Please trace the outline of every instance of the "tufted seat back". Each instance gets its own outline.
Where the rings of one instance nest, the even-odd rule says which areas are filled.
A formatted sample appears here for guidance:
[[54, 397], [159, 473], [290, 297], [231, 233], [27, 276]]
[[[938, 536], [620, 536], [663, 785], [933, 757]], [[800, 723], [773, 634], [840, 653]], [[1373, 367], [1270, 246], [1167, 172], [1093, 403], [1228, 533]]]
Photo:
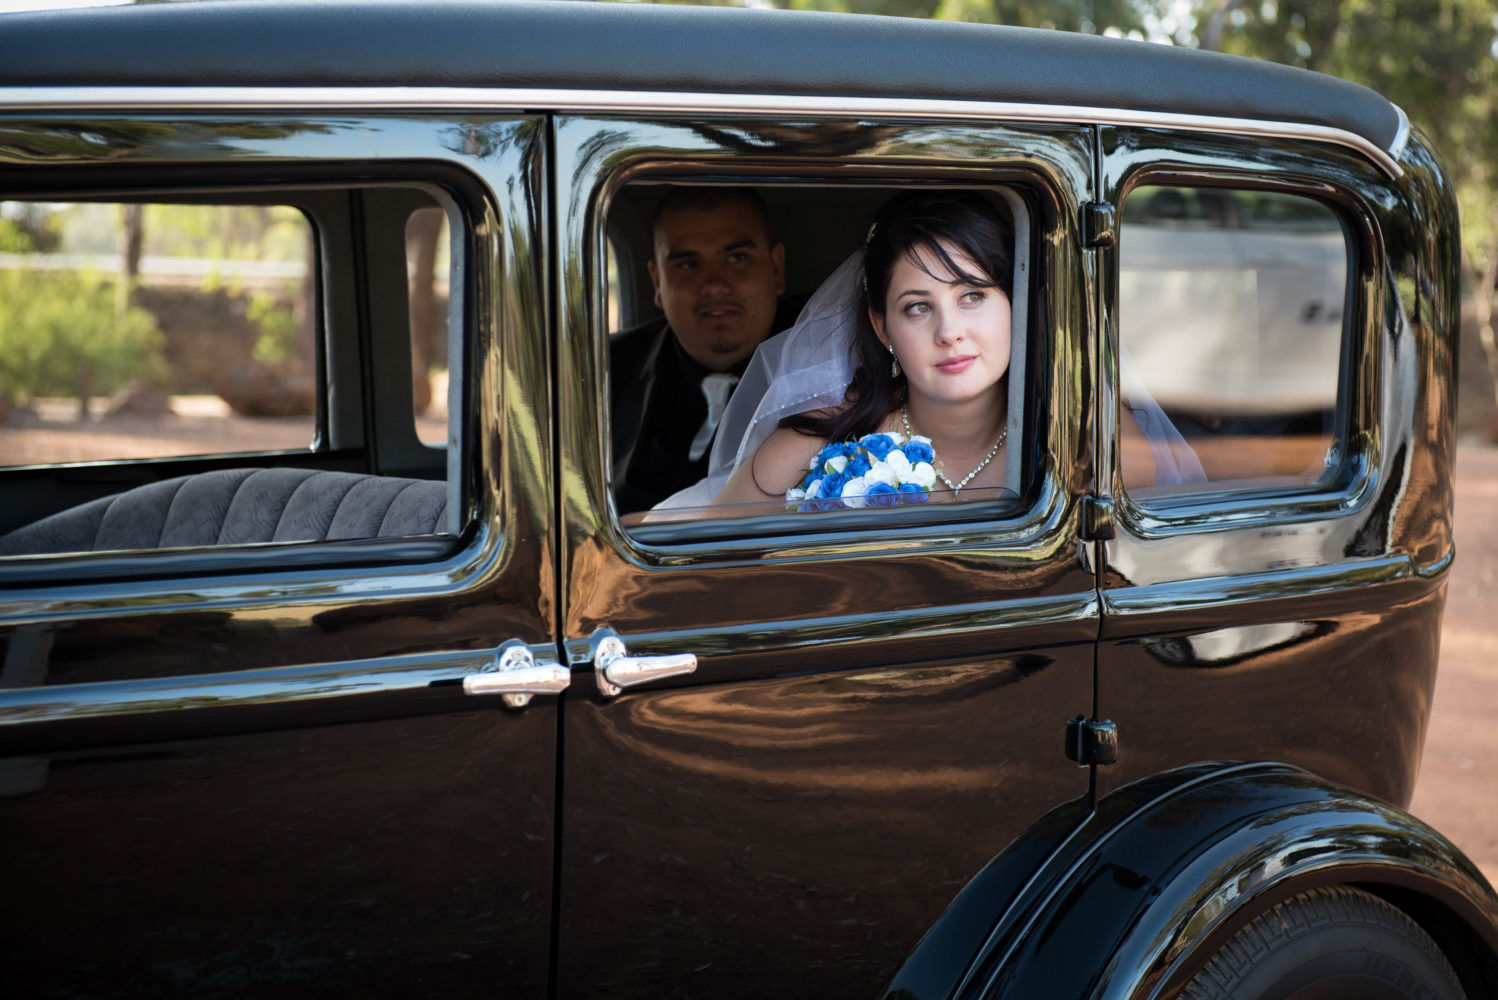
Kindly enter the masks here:
[[306, 469], [255, 468], [212, 471], [145, 485], [79, 505], [0, 536], [0, 556], [114, 550], [132, 550], [426, 535], [446, 531], [447, 487], [444, 482]]

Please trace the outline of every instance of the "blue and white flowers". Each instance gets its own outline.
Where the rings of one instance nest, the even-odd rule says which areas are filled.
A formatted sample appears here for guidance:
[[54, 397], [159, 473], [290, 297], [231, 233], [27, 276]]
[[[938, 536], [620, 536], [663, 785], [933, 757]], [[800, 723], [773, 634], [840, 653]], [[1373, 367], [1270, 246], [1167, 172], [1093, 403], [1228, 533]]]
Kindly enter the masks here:
[[929, 438], [917, 435], [906, 438], [897, 432], [884, 432], [867, 435], [856, 441], [830, 443], [814, 457], [800, 485], [787, 491], [786, 499], [789, 509], [800, 511], [890, 506], [926, 502], [937, 478], [933, 465], [934, 452]]

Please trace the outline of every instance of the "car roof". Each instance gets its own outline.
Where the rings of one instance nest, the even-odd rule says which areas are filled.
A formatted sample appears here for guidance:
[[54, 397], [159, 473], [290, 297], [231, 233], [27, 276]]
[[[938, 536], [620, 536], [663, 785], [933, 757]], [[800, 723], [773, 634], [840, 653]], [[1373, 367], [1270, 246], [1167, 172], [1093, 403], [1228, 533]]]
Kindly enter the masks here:
[[1396, 157], [1407, 130], [1401, 111], [1372, 90], [1332, 77], [1271, 63], [1184, 48], [1051, 30], [814, 12], [580, 2], [476, 2], [465, 0], [205, 0], [198, 2], [0, 14], [0, 87], [359, 87], [534, 88], [581, 91], [638, 91], [989, 102], [1087, 108], [1319, 126], [1350, 132]]

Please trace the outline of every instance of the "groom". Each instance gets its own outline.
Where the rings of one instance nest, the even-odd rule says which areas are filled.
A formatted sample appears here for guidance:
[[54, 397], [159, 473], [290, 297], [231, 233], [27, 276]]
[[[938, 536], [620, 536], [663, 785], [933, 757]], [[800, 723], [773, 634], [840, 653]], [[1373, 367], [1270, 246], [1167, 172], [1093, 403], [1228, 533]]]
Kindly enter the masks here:
[[790, 325], [796, 314], [778, 315], [785, 286], [784, 247], [773, 239], [765, 204], [751, 188], [677, 187], [660, 201], [653, 218], [654, 247], [649, 271], [663, 317], [612, 337], [610, 359], [614, 491], [620, 513], [644, 510], [706, 475], [711, 445], [725, 405], [756, 347], [774, 332]]

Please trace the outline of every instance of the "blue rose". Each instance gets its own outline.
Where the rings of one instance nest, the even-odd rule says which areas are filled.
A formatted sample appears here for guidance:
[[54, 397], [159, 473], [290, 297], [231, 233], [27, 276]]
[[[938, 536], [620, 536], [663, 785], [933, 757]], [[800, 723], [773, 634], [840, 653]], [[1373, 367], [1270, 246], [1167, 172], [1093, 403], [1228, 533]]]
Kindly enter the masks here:
[[901, 449], [912, 465], [922, 462], [934, 462], [934, 452], [929, 442], [912, 440], [903, 445]]
[[865, 495], [865, 503], [871, 507], [888, 507], [896, 505], [899, 501], [899, 497], [895, 488], [884, 482], [874, 482], [868, 486]]
[[812, 464], [812, 471], [817, 474], [826, 467], [826, 463], [843, 453], [840, 445], [833, 443], [824, 447], [817, 455]]
[[894, 439], [888, 434], [880, 433], [866, 435], [857, 442], [876, 459], [882, 461], [895, 446]]
[[851, 457], [845, 472], [851, 477], [861, 476], [870, 470], [871, 464], [867, 453], [861, 450]]
[[834, 473], [823, 477], [820, 495], [824, 498], [840, 498], [844, 487], [850, 477], [843, 473]]
[[914, 483], [901, 483], [896, 490], [901, 495], [898, 502], [905, 504], [917, 504], [929, 502], [929, 492], [923, 487]]

